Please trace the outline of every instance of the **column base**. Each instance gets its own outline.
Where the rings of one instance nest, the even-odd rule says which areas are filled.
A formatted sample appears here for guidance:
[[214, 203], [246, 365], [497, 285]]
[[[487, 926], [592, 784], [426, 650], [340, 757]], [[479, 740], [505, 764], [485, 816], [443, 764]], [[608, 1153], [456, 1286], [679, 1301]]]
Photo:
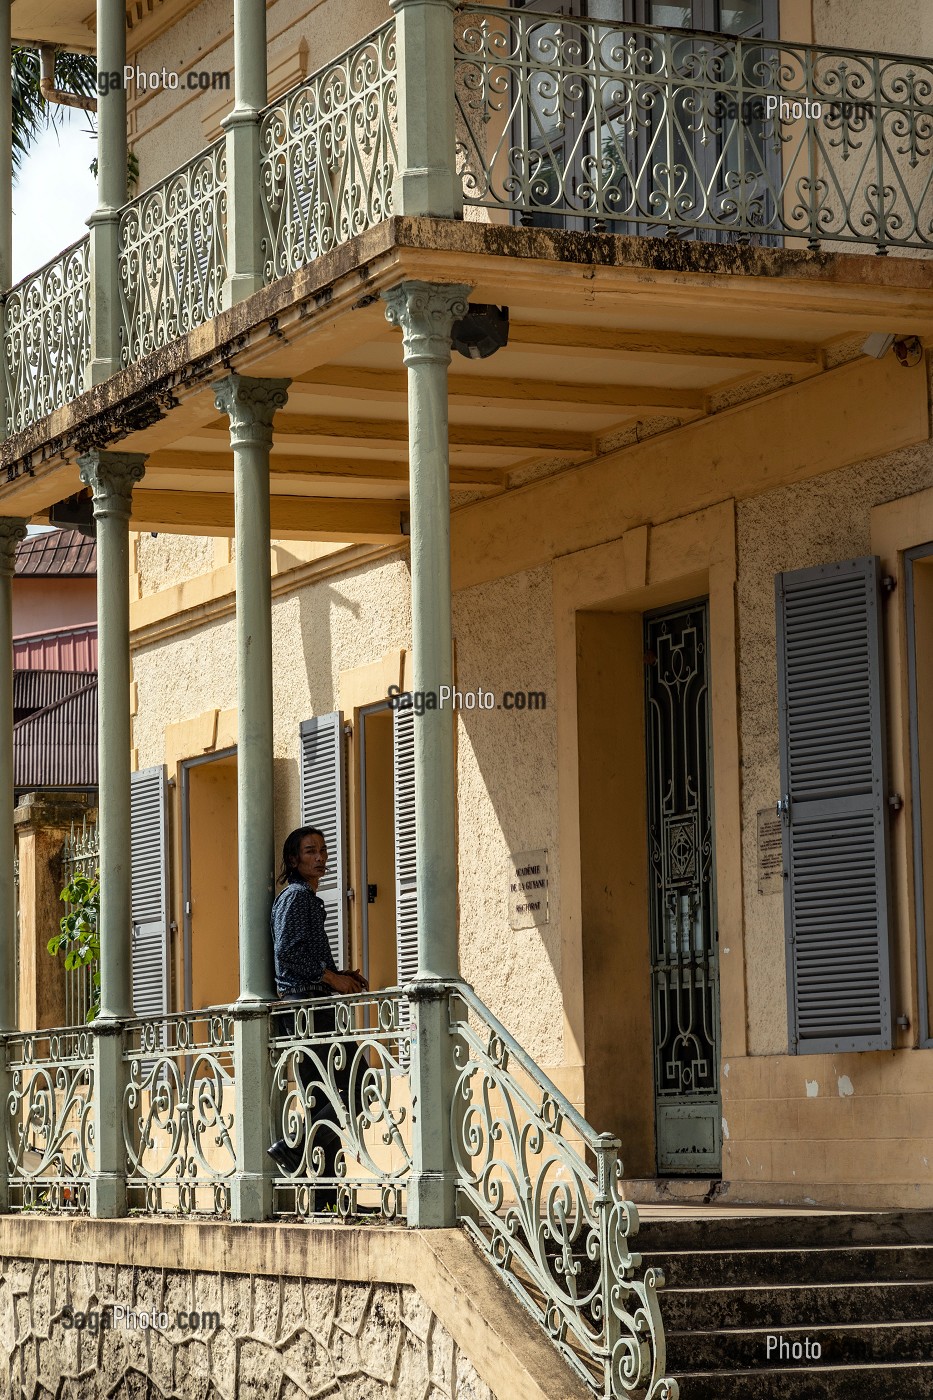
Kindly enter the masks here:
[[91, 360], [85, 368], [85, 390], [89, 390], [104, 382], [122, 370], [123, 366], [121, 361], [108, 358]]
[[98, 1173], [91, 1179], [90, 1192], [90, 1213], [93, 1218], [112, 1219], [124, 1217], [127, 1213], [127, 1204], [125, 1179], [122, 1174]]
[[456, 1199], [456, 1174], [443, 1172], [413, 1172], [409, 1180], [407, 1219], [409, 1228], [418, 1229], [447, 1228], [455, 1226], [457, 1222]]
[[272, 1217], [272, 1179], [265, 1175], [245, 1172], [236, 1174], [231, 1183], [231, 1219], [236, 1222], [253, 1223], [265, 1221]]
[[222, 304], [225, 310], [263, 289], [265, 282], [261, 273], [240, 273], [226, 279], [223, 285], [222, 294]]

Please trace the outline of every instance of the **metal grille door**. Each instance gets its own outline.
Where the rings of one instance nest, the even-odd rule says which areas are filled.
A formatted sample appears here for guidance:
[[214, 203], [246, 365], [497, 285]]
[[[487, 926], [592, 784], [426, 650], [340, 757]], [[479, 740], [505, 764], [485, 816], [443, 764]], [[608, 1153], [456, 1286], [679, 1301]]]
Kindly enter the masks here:
[[718, 971], [714, 884], [708, 667], [708, 613], [705, 601], [645, 616], [645, 643], [650, 929], [658, 1171], [670, 1174], [717, 1174], [721, 1166], [721, 1116], [719, 1094]]

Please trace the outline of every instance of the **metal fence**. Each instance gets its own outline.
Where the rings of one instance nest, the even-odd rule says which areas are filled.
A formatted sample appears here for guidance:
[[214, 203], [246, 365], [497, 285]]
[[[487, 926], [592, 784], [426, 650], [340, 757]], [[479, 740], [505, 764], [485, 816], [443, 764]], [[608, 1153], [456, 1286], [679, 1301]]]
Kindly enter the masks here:
[[[63, 886], [69, 884], [74, 877], [80, 874], [92, 878], [97, 875], [99, 859], [99, 835], [96, 812], [83, 817], [80, 828], [72, 822], [70, 831], [63, 844], [62, 855]], [[94, 976], [98, 968], [96, 962], [83, 967], [64, 971], [65, 987], [65, 1023], [68, 1027], [85, 1025], [94, 996]], [[68, 912], [70, 907], [65, 905], [62, 912]]]
[[512, 211], [520, 222], [566, 224], [629, 233], [662, 233], [769, 242], [792, 236], [816, 248], [826, 241], [872, 245], [878, 250], [933, 247], [933, 61], [657, 28], [482, 6], [460, 8], [455, 39], [455, 78], [460, 160], [467, 203]]

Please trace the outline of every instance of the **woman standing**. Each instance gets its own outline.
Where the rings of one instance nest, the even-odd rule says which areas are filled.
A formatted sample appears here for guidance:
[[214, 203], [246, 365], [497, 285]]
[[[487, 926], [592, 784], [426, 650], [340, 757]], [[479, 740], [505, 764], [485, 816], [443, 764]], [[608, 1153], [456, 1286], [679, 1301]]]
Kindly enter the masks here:
[[[317, 827], [302, 827], [291, 832], [284, 843], [280, 883], [286, 885], [273, 904], [271, 918], [276, 988], [280, 998], [303, 998], [353, 994], [368, 990], [368, 982], [358, 969], [340, 973], [335, 965], [325, 927], [326, 907], [316, 892], [326, 870], [328, 855], [325, 836]], [[335, 1111], [315, 1060], [304, 1054], [298, 1056], [297, 1071], [308, 1106], [307, 1123], [311, 1144], [306, 1158], [307, 1141], [304, 1136], [294, 1145], [281, 1138], [268, 1149], [269, 1155], [291, 1176], [334, 1177], [341, 1140], [336, 1129]], [[356, 1049], [354, 1042], [343, 1042], [333, 1083], [348, 1111], [358, 1117], [360, 1104], [349, 1105], [350, 1071]], [[314, 1014], [314, 1032], [325, 1034], [335, 1031], [335, 1009], [327, 1006]], [[315, 1209], [319, 1211], [336, 1205], [336, 1187], [328, 1186], [316, 1192]], [[293, 1013], [281, 1018], [281, 1034], [292, 1034], [295, 1022]], [[319, 1168], [315, 1149], [320, 1147], [323, 1157]]]

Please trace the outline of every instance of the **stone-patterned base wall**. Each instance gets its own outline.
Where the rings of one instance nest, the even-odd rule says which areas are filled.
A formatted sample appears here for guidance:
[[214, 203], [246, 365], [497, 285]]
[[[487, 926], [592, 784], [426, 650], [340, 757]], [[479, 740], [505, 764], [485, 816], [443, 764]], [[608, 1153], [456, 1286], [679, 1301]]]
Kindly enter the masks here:
[[[496, 1400], [414, 1287], [107, 1265], [0, 1259], [0, 1394], [3, 1400], [196, 1400], [401, 1400]], [[65, 1324], [79, 1315], [116, 1306], [142, 1314], [168, 1315], [168, 1326], [130, 1327], [120, 1324], [95, 1332]], [[219, 1314], [219, 1326], [191, 1327], [190, 1314]], [[190, 1325], [181, 1327], [177, 1315], [185, 1313]]]

